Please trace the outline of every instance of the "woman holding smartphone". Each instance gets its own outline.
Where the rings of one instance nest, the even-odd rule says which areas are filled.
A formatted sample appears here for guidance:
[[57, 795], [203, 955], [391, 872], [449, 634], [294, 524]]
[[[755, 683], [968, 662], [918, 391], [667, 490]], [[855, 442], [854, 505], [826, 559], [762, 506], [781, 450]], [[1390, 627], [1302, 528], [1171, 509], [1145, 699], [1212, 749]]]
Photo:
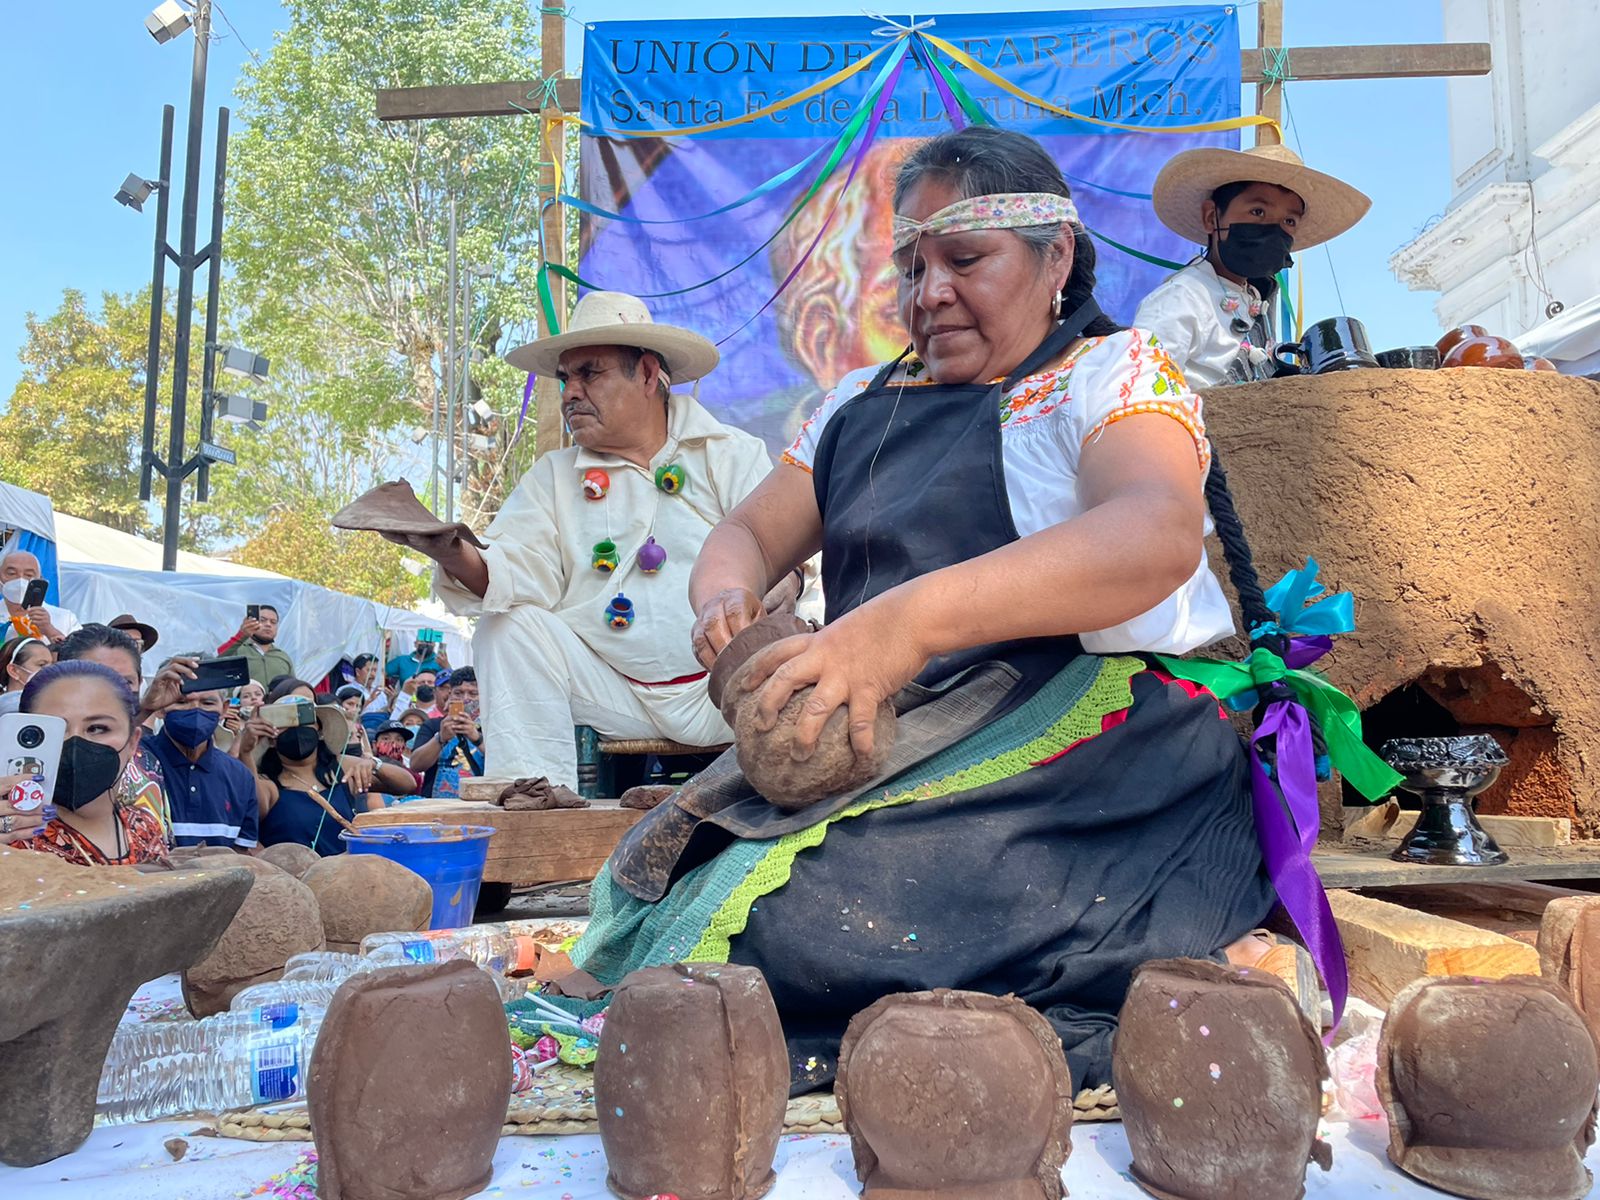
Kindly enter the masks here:
[[12, 832], [0, 836], [23, 848], [51, 853], [78, 865], [130, 865], [167, 859], [167, 848], [159, 819], [143, 808], [119, 801], [119, 785], [136, 748], [138, 698], [116, 671], [99, 663], [80, 660], [51, 665], [38, 672], [22, 692], [21, 713], [61, 717], [67, 725], [52, 800], [56, 816], [31, 828], [31, 835], [15, 840], [23, 824], [15, 813], [0, 813], [0, 830], [11, 816]]

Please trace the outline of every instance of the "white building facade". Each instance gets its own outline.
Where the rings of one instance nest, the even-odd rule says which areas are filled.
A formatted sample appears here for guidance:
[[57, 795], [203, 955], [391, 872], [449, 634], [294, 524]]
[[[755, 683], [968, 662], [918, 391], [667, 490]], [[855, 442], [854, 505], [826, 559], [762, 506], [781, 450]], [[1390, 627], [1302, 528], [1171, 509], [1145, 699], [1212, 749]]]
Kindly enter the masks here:
[[1435, 307], [1442, 328], [1472, 322], [1515, 339], [1544, 324], [1561, 306], [1569, 311], [1567, 323], [1593, 300], [1600, 309], [1600, 0], [1442, 0], [1445, 41], [1488, 42], [1493, 62], [1491, 74], [1448, 81], [1452, 198], [1444, 217], [1390, 257], [1390, 269], [1410, 290], [1441, 292]]

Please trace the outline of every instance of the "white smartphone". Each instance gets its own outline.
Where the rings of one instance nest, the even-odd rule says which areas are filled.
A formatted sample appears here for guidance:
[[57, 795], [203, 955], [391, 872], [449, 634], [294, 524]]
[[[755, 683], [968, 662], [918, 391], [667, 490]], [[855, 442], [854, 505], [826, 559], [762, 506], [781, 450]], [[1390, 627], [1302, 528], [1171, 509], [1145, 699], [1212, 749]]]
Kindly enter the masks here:
[[0, 776], [18, 775], [43, 776], [43, 788], [46, 798], [53, 796], [61, 752], [66, 734], [66, 721], [60, 717], [37, 714], [8, 713], [0, 716]]

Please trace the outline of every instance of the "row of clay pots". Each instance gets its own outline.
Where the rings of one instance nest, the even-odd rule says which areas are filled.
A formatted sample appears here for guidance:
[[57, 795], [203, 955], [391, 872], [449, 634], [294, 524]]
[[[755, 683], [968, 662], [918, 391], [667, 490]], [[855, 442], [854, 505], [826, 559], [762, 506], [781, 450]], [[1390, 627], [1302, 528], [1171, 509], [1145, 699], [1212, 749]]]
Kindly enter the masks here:
[[1444, 334], [1436, 343], [1442, 368], [1465, 367], [1486, 367], [1521, 370], [1555, 372], [1557, 368], [1554, 363], [1544, 357], [1526, 356], [1508, 339], [1490, 334], [1484, 326], [1468, 324], [1457, 327]]

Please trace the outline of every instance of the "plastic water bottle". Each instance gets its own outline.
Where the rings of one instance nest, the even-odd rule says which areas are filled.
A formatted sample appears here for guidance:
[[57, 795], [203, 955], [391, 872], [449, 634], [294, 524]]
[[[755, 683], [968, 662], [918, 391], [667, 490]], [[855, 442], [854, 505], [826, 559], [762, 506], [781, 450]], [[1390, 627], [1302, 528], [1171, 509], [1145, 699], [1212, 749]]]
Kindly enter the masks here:
[[281, 978], [285, 981], [310, 981], [341, 980], [362, 969], [363, 961], [359, 955], [333, 951], [310, 951], [291, 956], [287, 962]]
[[439, 931], [384, 933], [370, 935], [361, 942], [361, 956], [382, 965], [404, 965], [465, 959], [502, 976], [515, 972], [532, 970], [537, 961], [538, 947], [534, 939], [490, 926], [469, 926]]
[[328, 980], [276, 980], [253, 985], [236, 994], [229, 1006], [232, 1013], [247, 1011], [260, 1007], [271, 1008], [301, 1006], [326, 1009], [343, 979]]
[[[99, 1084], [97, 1116], [108, 1125], [152, 1120], [194, 1112], [210, 1113], [293, 1100], [303, 1097], [311, 1057], [322, 1016], [321, 1010], [299, 1010], [295, 1023], [276, 1029], [259, 1026], [234, 1031], [205, 1045], [203, 1051], [149, 1055], [137, 1038], [118, 1036], [114, 1041]], [[199, 1026], [243, 1015], [229, 1013], [200, 1022], [171, 1024]]]
[[208, 1054], [232, 1038], [264, 1030], [273, 1031], [293, 1027], [305, 1019], [320, 1020], [326, 1002], [319, 1004], [276, 1003], [235, 1006], [233, 1010], [197, 1020], [156, 1021], [135, 1023], [119, 1026], [114, 1035], [111, 1055], [132, 1058], [156, 1058], [180, 1054]]

